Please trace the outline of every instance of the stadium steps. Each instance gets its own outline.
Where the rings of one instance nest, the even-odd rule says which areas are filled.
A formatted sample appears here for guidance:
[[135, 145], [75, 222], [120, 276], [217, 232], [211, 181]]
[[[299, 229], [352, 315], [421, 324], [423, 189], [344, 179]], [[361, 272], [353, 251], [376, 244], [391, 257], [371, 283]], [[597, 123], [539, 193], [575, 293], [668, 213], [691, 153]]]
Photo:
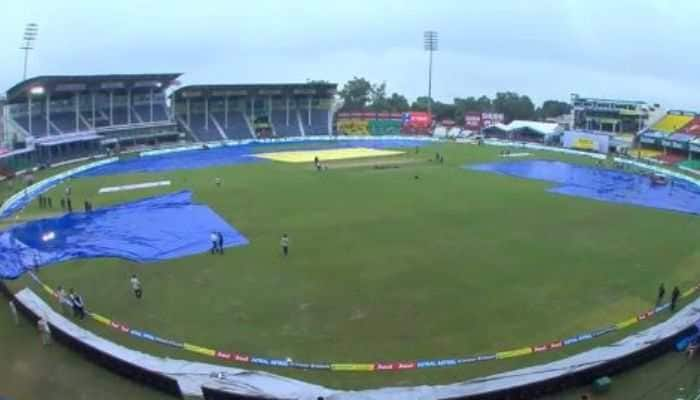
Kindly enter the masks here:
[[89, 122], [84, 116], [81, 112], [79, 115], [80, 121], [87, 129], [94, 129], [95, 127], [91, 124]]
[[249, 117], [246, 113], [242, 113], [244, 120], [250, 134], [253, 139], [257, 138], [255, 134], [255, 130], [254, 130], [252, 122], [251, 122]]
[[304, 124], [302, 123], [302, 119], [300, 110], [297, 107], [296, 112], [296, 116], [299, 127], [300, 133], [301, 131], [301, 136], [306, 136], [306, 133], [304, 128]]
[[276, 110], [272, 110], [272, 124], [274, 125], [275, 129], [276, 136], [281, 137], [291, 137], [298, 136], [301, 134], [299, 132], [298, 121], [295, 114], [290, 110], [289, 119], [288, 121], [286, 111]]
[[6, 130], [6, 132], [12, 130], [19, 132], [25, 137], [29, 137], [32, 136], [24, 127], [13, 118], [9, 115], [6, 119], [10, 128], [10, 129]]
[[177, 116], [177, 121], [180, 125], [185, 131], [188, 134], [197, 142], [201, 142], [201, 140], [183, 119], [184, 118]]
[[[133, 117], [135, 117], [139, 124], [140, 123], [144, 123], [144, 119], [141, 116], [137, 111], [135, 107], [132, 106], [130, 109]], [[133, 124], [133, 119], [132, 122]]]
[[213, 114], [209, 114], [210, 122], [212, 122], [221, 137], [222, 140], [226, 140], [228, 139], [224, 132], [224, 131], [216, 118]]

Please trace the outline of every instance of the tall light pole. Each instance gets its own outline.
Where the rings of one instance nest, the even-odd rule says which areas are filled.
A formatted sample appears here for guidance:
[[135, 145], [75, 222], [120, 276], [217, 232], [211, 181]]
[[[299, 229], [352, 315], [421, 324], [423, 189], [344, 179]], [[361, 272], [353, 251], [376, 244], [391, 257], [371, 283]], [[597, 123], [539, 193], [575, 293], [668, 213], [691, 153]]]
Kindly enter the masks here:
[[19, 48], [24, 51], [24, 59], [23, 80], [26, 80], [27, 73], [28, 57], [29, 51], [34, 49], [33, 44], [37, 37], [38, 33], [38, 24], [34, 23], [28, 23], [25, 27], [23, 38], [23, 45]]
[[428, 113], [432, 116], [432, 73], [433, 57], [433, 53], [438, 50], [438, 33], [435, 31], [424, 31], [424, 50], [429, 53], [429, 65], [428, 88]]

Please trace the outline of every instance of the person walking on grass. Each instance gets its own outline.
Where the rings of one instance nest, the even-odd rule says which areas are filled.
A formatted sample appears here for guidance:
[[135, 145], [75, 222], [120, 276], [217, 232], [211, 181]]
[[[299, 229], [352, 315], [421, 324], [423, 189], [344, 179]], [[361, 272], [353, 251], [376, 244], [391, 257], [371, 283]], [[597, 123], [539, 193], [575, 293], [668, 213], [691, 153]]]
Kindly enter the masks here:
[[214, 254], [218, 252], [218, 242], [219, 242], [217, 233], [216, 232], [212, 232], [210, 235], [210, 239], [212, 244], [211, 251], [210, 249], [211, 254]]
[[70, 301], [67, 294], [65, 290], [62, 286], [58, 286], [57, 290], [56, 291], [57, 300], [62, 314], [65, 315], [68, 311], [70, 305]]
[[221, 232], [217, 232], [217, 242], [218, 250], [219, 254], [223, 255], [224, 253], [223, 246], [224, 248], [224, 238], [222, 233]]
[[46, 316], [44, 316], [39, 319], [37, 323], [37, 327], [40, 333], [41, 339], [44, 346], [51, 344], [51, 329]]
[[680, 296], [680, 291], [677, 286], [675, 286], [672, 292], [671, 297], [671, 304], [670, 308], [671, 312], [675, 311], [676, 306], [678, 300]]
[[659, 306], [661, 304], [665, 294], [665, 288], [663, 283], [659, 286], [657, 299], [656, 304], [656, 306]]
[[134, 273], [130, 279], [132, 290], [134, 294], [137, 299], [141, 299], [143, 293], [142, 286], [139, 280], [136, 275]]
[[69, 296], [71, 300], [74, 316], [82, 320], [85, 318], [85, 310], [83, 298], [77, 293], [76, 293], [74, 289], [70, 289], [70, 293]]
[[18, 325], [19, 324], [19, 320], [18, 313], [17, 309], [14, 303], [15, 302], [11, 300], [10, 302], [9, 300], [9, 307], [12, 318], [15, 325]]
[[286, 257], [288, 255], [289, 249], [289, 238], [287, 234], [285, 233], [284, 233], [281, 238], [280, 243], [282, 249], [283, 255]]

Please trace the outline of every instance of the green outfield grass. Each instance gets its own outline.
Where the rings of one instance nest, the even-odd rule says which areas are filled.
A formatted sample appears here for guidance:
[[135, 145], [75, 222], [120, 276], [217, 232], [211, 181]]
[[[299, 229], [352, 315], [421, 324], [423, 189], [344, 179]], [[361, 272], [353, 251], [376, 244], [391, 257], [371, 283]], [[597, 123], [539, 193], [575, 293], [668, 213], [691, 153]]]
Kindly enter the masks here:
[[[498, 160], [498, 148], [440, 144], [389, 159], [405, 162], [400, 168], [378, 170], [349, 161], [331, 164], [331, 169], [321, 174], [309, 166], [273, 162], [177, 172], [82, 179], [71, 181], [76, 204], [90, 198], [97, 207], [183, 189], [193, 190], [196, 200], [208, 204], [252, 242], [247, 246], [227, 249], [225, 257], [204, 254], [182, 259], [145, 265], [114, 259], [83, 260], [46, 268], [39, 274], [51, 286], [75, 287], [84, 295], [88, 307], [133, 327], [202, 346], [298, 360], [357, 362], [448, 357], [489, 353], [548, 342], [626, 319], [652, 306], [659, 282], [687, 288], [700, 281], [699, 219], [689, 215], [600, 202], [546, 193], [547, 184], [463, 170], [463, 164]], [[446, 369], [392, 373], [339, 373], [270, 369], [273, 372], [339, 388], [362, 388], [390, 385], [446, 383], [555, 359], [615, 340], [634, 331], [630, 329], [562, 351]], [[144, 342], [85, 321], [84, 326], [118, 343], [160, 355], [213, 362], [217, 360]], [[97, 196], [99, 187], [171, 179], [172, 187]], [[140, 302], [131, 295], [128, 277], [137, 272], [146, 293]], [[291, 255], [285, 259], [280, 255], [279, 238], [284, 231], [291, 236]], [[536, 158], [554, 158], [585, 163], [589, 160], [541, 153]], [[445, 165], [427, 161], [438, 150], [445, 155]], [[22, 213], [22, 219], [40, 216], [35, 204]], [[25, 278], [11, 284], [16, 290], [29, 282]], [[61, 185], [50, 194], [57, 199], [64, 189]], [[213, 185], [216, 176], [224, 179], [221, 189]]]

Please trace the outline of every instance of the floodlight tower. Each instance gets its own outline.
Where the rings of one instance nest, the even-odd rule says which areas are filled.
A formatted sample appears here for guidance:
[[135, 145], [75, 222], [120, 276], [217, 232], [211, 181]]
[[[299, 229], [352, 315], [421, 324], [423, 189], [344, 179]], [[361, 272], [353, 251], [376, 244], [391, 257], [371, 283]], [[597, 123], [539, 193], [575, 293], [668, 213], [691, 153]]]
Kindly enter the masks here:
[[23, 38], [23, 45], [19, 48], [24, 51], [24, 61], [23, 80], [26, 80], [27, 73], [28, 57], [29, 51], [34, 49], [33, 46], [38, 34], [38, 24], [34, 23], [28, 23], [25, 27]]
[[433, 57], [433, 53], [438, 50], [438, 33], [435, 31], [424, 31], [424, 50], [429, 53], [429, 65], [428, 88], [428, 113], [432, 116], [432, 73]]

